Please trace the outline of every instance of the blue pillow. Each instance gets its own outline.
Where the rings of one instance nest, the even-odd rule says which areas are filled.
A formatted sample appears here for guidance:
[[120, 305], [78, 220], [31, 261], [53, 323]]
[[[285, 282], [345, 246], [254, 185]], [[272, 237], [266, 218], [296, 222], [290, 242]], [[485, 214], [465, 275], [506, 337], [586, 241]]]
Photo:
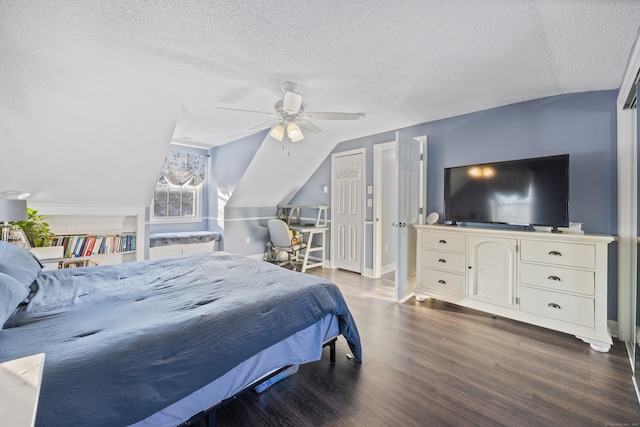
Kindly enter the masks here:
[[12, 277], [24, 286], [27, 290], [31, 284], [39, 274], [42, 269], [41, 263], [29, 252], [12, 244], [6, 242], [0, 241], [0, 272]]
[[20, 303], [25, 300], [29, 293], [29, 290], [15, 279], [3, 273], [0, 273], [0, 328], [12, 314]]

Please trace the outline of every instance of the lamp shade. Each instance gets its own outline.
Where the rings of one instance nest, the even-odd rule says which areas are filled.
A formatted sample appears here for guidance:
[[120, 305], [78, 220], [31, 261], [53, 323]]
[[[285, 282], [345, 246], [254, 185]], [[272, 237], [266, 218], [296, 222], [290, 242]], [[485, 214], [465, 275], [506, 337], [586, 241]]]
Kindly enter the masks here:
[[27, 201], [18, 199], [0, 199], [0, 221], [4, 221], [8, 222], [13, 221], [20, 221], [27, 220], [28, 217], [27, 212]]
[[301, 130], [297, 123], [293, 122], [288, 123], [287, 128], [287, 134], [290, 139], [295, 142], [297, 142], [297, 140], [303, 139], [302, 131]]
[[280, 124], [278, 124], [278, 125], [272, 128], [270, 132], [270, 135], [274, 138], [279, 141], [283, 141], [282, 140], [284, 136], [284, 127]]

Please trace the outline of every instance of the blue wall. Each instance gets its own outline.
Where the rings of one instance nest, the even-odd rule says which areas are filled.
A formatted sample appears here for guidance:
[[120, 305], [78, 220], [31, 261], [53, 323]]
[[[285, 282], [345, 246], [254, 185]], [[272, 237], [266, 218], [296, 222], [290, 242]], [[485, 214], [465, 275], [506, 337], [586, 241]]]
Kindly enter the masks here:
[[[428, 135], [428, 183], [426, 212], [443, 212], [444, 168], [450, 166], [570, 153], [570, 221], [583, 223], [583, 229], [590, 234], [617, 234], [616, 103], [617, 91], [598, 91], [554, 96], [418, 125], [400, 130], [406, 136]], [[320, 183], [330, 183], [330, 156], [302, 188], [290, 203], [307, 204], [323, 202], [328, 205], [331, 195], [322, 193]], [[366, 185], [373, 185], [373, 145], [394, 140], [396, 134], [392, 131], [340, 143], [332, 153], [366, 147]], [[609, 273], [608, 318], [617, 319], [617, 249], [613, 243], [610, 247]], [[372, 268], [372, 226], [366, 225], [365, 268]], [[371, 220], [373, 211], [369, 208], [366, 212], [366, 219]]]
[[[209, 214], [209, 229], [222, 233], [222, 238], [219, 247], [227, 251], [248, 255], [260, 253], [266, 245], [263, 230], [254, 224], [255, 220], [246, 219], [242, 218], [253, 218], [255, 214], [248, 206], [247, 213], [243, 212], [244, 208], [227, 209], [224, 201], [229, 199], [266, 136], [266, 130], [230, 143], [211, 149], [210, 169], [208, 186], [209, 200], [208, 210]], [[246, 237], [250, 237], [251, 242], [246, 245]], [[275, 217], [275, 206], [271, 215]], [[221, 221], [224, 214], [225, 221]]]

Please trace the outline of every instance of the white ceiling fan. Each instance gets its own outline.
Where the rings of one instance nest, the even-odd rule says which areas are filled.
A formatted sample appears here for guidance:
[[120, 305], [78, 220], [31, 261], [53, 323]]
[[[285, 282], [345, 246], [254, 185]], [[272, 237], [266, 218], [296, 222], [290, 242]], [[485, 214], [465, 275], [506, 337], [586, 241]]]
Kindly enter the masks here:
[[274, 106], [274, 112], [268, 112], [233, 108], [217, 107], [220, 109], [245, 112], [260, 113], [269, 115], [275, 118], [264, 122], [250, 128], [251, 130], [260, 129], [271, 127], [269, 135], [279, 141], [283, 141], [285, 135], [293, 142], [301, 141], [304, 137], [303, 130], [312, 133], [318, 133], [322, 130], [307, 119], [324, 120], [357, 120], [364, 116], [364, 113], [326, 112], [305, 112], [302, 102], [302, 95], [294, 91], [297, 85], [292, 82], [283, 82], [281, 86], [284, 93], [283, 99], [277, 101]]

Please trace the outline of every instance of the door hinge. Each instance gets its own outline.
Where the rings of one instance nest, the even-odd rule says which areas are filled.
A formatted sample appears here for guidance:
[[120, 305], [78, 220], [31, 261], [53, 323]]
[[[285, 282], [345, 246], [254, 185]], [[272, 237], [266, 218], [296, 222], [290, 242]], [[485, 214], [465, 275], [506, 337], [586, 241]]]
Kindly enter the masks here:
[[420, 161], [423, 161], [424, 159], [424, 155], [422, 152], [420, 155]]
[[420, 207], [418, 209], [418, 214], [421, 215], [423, 214], [423, 209], [424, 208]]
[[520, 303], [520, 298], [518, 297], [516, 297], [515, 300], [516, 305], [519, 305]]

